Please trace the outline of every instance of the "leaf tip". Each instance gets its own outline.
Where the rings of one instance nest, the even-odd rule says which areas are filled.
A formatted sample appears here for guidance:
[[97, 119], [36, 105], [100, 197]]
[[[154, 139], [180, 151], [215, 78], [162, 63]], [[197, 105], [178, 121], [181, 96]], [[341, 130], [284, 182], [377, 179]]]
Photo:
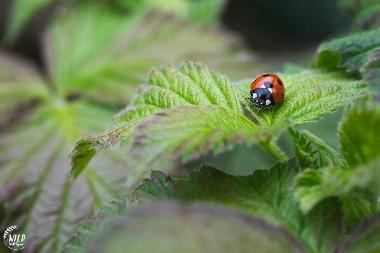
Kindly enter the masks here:
[[96, 150], [94, 147], [94, 142], [97, 140], [93, 137], [86, 137], [79, 140], [75, 143], [72, 151], [69, 156], [71, 163], [71, 179], [73, 180], [77, 178], [80, 174], [86, 167], [96, 152]]

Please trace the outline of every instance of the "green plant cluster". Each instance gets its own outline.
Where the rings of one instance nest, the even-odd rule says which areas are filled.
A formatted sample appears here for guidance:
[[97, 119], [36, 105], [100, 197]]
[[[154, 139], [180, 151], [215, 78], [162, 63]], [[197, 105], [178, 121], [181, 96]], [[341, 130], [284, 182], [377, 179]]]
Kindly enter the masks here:
[[[280, 74], [286, 86], [286, 98], [284, 103], [268, 111], [257, 110], [246, 99], [249, 89], [249, 80], [232, 82], [226, 77], [200, 64], [190, 62], [151, 71], [147, 85], [141, 86], [133, 101], [116, 116], [113, 129], [100, 136], [83, 138], [75, 145], [72, 155], [72, 175], [75, 177], [82, 173], [87, 163], [97, 152], [101, 152], [118, 143], [126, 153], [128, 174], [126, 196], [114, 202], [113, 206], [102, 209], [78, 228], [76, 236], [65, 245], [66, 252], [122, 252], [127, 251], [154, 252], [252, 252], [252, 248], [258, 252], [378, 252], [380, 248], [378, 238], [380, 234], [380, 154], [378, 129], [380, 125], [380, 106], [365, 84], [369, 83], [361, 71], [366, 64], [373, 49], [380, 45], [378, 41], [380, 30], [377, 29], [338, 39], [321, 45], [317, 53], [314, 68], [300, 70], [290, 74]], [[182, 166], [209, 153], [216, 154], [230, 149], [240, 143], [257, 144], [279, 162], [273, 167], [254, 171], [251, 175], [237, 176], [206, 165], [194, 169], [185, 177], [170, 176]], [[328, 145], [320, 138], [305, 130], [301, 130], [303, 125], [317, 120], [341, 107], [346, 107], [337, 130], [340, 149], [336, 150]], [[289, 135], [294, 148], [294, 158], [285, 152], [277, 142], [281, 132]], [[368, 85], [379, 86], [376, 80]]]
[[[380, 251], [380, 134], [380, 106], [378, 100], [380, 81], [380, 29], [376, 28], [323, 43], [319, 48], [312, 66], [278, 74], [286, 85], [286, 97], [284, 103], [269, 110], [258, 110], [247, 99], [250, 83], [260, 68], [247, 54], [231, 37], [214, 26], [204, 27], [205, 23], [214, 24], [224, 1], [135, 1], [131, 0], [91, 1], [17, 0], [7, 35], [9, 41], [15, 40], [29, 19], [41, 9], [51, 4], [65, 7], [48, 27], [41, 43], [45, 73], [26, 61], [4, 53], [0, 54], [0, 130], [0, 225], [19, 224], [28, 235], [27, 252], [140, 252], [247, 252], [372, 253]], [[259, 169], [252, 163], [251, 174], [233, 175], [226, 169], [205, 165], [194, 165], [204, 156], [222, 154], [239, 145], [258, 146], [276, 161], [275, 166]], [[335, 149], [303, 127], [341, 109], [345, 110], [337, 130], [339, 149]], [[284, 136], [289, 139], [293, 152], [285, 149], [279, 140]], [[162, 12], [163, 9], [183, 18]]]

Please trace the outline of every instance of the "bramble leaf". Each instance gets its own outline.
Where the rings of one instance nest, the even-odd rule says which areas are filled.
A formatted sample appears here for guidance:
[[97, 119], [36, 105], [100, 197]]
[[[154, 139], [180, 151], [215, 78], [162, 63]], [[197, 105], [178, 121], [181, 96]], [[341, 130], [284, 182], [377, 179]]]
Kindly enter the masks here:
[[362, 76], [370, 83], [377, 84], [380, 78], [379, 62], [380, 38], [380, 28], [358, 33], [337, 39], [324, 43], [319, 47], [316, 58], [315, 64], [317, 67], [329, 69], [331, 70], [336, 69], [345, 71], [349, 73]]
[[380, 213], [377, 214], [370, 218], [358, 224], [356, 228], [346, 237], [346, 239], [339, 243], [333, 253], [355, 253], [359, 252], [364, 253], [374, 253], [380, 251], [380, 241], [378, 240], [380, 232]]
[[[89, 170], [82, 174], [75, 182], [71, 181], [68, 156], [73, 141], [84, 133], [97, 132], [104, 128], [105, 124], [99, 123], [89, 115], [95, 115], [104, 122], [116, 112], [84, 102], [68, 103], [56, 99], [41, 105], [27, 117], [7, 131], [1, 133], [1, 140], [0, 147], [2, 151], [0, 158], [1, 163], [0, 178], [0, 201], [5, 208], [5, 212], [0, 221], [2, 227], [8, 224], [18, 224], [28, 235], [28, 242], [25, 246], [25, 252], [60, 252], [62, 245], [70, 236], [76, 223], [90, 213], [93, 208], [103, 205], [112, 199], [118, 197], [123, 187], [126, 176], [121, 164], [124, 159], [121, 155], [115, 152], [107, 152], [98, 157], [90, 165]], [[105, 173], [103, 166], [112, 168], [113, 170]]]
[[[209, 204], [202, 204], [185, 205], [167, 202], [156, 202], [141, 206], [129, 211], [125, 217], [113, 220], [106, 227], [96, 238], [89, 243], [87, 252], [158, 252], [213, 252], [217, 253], [224, 252], [252, 252], [252, 251], [273, 253], [280, 252], [306, 252], [304, 248], [287, 232], [264, 221], [233, 209]], [[110, 232], [114, 236], [109, 236]]]
[[319, 168], [331, 165], [344, 164], [336, 151], [330, 147], [320, 139], [316, 136], [305, 130], [299, 131], [293, 128], [289, 128], [289, 132], [292, 138], [293, 143], [295, 147], [295, 154], [298, 162], [301, 168]]
[[126, 212], [126, 208], [125, 201], [118, 200], [114, 200], [106, 206], [95, 209], [94, 213], [83, 219], [83, 222], [76, 226], [75, 231], [71, 236], [71, 238], [63, 245], [63, 249], [61, 252], [73, 253], [77, 253], [84, 252], [89, 242], [101, 231], [102, 231], [109, 222], [115, 219], [123, 216]]
[[34, 67], [26, 61], [3, 53], [1, 53], [0, 57], [0, 115], [2, 115], [0, 122], [0, 126], [8, 125], [16, 115], [15, 115], [18, 108], [23, 106], [30, 107], [31, 103], [36, 102], [40, 102], [46, 100], [48, 97], [49, 90], [44, 81]]
[[[364, 207], [368, 213], [362, 215], [365, 217], [372, 213], [377, 204], [376, 201], [379, 188], [380, 176], [379, 162], [378, 160], [366, 165], [360, 166], [354, 169], [337, 167], [329, 167], [318, 169], [307, 169], [298, 176], [297, 183], [297, 199], [299, 197], [301, 209], [305, 212], [309, 211], [320, 201], [329, 197], [341, 197], [342, 199], [347, 198], [354, 197], [356, 190], [362, 197], [362, 199], [367, 207]], [[372, 191], [372, 195], [368, 193]]]
[[[46, 83], [44, 79], [32, 65], [20, 59], [8, 55], [0, 54], [0, 105], [3, 121], [7, 118], [11, 119], [0, 132], [0, 193], [1, 211], [0, 226], [5, 227], [11, 224], [18, 224], [28, 235], [28, 242], [25, 246], [25, 252], [59, 252], [62, 245], [71, 233], [75, 224], [90, 212], [94, 207], [99, 206], [113, 198], [118, 197], [126, 176], [121, 168], [123, 158], [116, 152], [107, 152], [98, 157], [96, 164], [73, 183], [70, 179], [68, 154], [73, 141], [85, 133], [97, 133], [106, 127], [105, 123], [117, 110], [84, 101], [68, 102], [56, 96]], [[113, 171], [106, 174], [98, 169], [103, 166], [113, 167]], [[23, 105], [27, 107], [25, 113], [19, 116], [17, 109]], [[99, 122], [93, 119], [90, 115], [97, 115]], [[17, 124], [14, 118], [14, 113], [17, 117]]]
[[127, 159], [131, 168], [127, 183], [130, 187], [143, 178], [149, 175], [150, 171], [148, 168], [155, 168], [162, 171], [169, 171], [187, 162], [195, 159], [210, 152], [217, 153], [227, 150], [237, 144], [248, 141], [257, 143], [267, 135], [265, 129], [259, 128], [251, 121], [242, 114], [237, 113], [221, 106], [183, 106], [156, 114], [140, 123], [131, 143], [131, 147], [127, 155]]
[[[224, 151], [231, 145], [221, 145], [241, 142], [258, 143], [267, 151], [279, 160], [286, 160], [286, 156], [274, 147], [272, 142], [288, 123], [299, 124], [311, 122], [355, 99], [362, 95], [363, 87], [359, 82], [350, 80], [339, 74], [330, 74], [319, 71], [306, 71], [293, 75], [281, 75], [287, 87], [287, 96], [283, 104], [268, 111], [257, 111], [246, 99], [249, 93], [249, 82], [243, 81], [236, 87], [231, 84], [228, 79], [198, 64], [188, 63], [177, 68], [167, 67], [160, 71], [153, 71], [150, 77], [150, 85], [141, 87], [141, 91], [127, 108], [118, 115], [117, 128], [101, 136], [85, 138], [78, 142], [73, 151], [73, 157], [77, 156], [82, 159], [72, 161], [73, 165], [72, 169], [74, 176], [84, 169], [85, 161], [98, 149], [107, 148], [109, 144], [124, 143], [128, 150], [127, 156], [131, 162], [131, 170], [130, 183], [137, 182], [153, 168], [160, 169], [164, 167], [167, 172], [184, 162], [213, 151]], [[241, 103], [246, 110], [246, 115], [242, 114]], [[88, 151], [83, 147], [92, 147]], [[143, 158], [141, 154], [149, 154]], [[184, 105], [188, 107], [178, 108]]]
[[237, 45], [235, 37], [229, 36], [213, 28], [193, 25], [168, 14], [153, 12], [146, 14], [142, 12], [132, 13], [127, 17], [107, 7], [101, 8], [95, 5], [85, 5], [67, 12], [58, 19], [47, 33], [45, 47], [51, 76], [54, 84], [63, 95], [78, 94], [111, 104], [123, 105], [128, 102], [134, 93], [137, 86], [145, 80], [147, 74], [151, 68], [167, 63], [176, 63], [186, 60], [195, 60], [207, 63], [219, 70], [238, 76], [245, 75], [255, 69], [250, 56]]
[[338, 130], [340, 142], [340, 148], [343, 155], [350, 166], [356, 166], [368, 163], [369, 162], [380, 157], [380, 151], [379, 146], [380, 140], [380, 136], [378, 132], [378, 128], [380, 125], [380, 106], [375, 104], [374, 102], [366, 102], [355, 106], [349, 107], [344, 116], [339, 126]]

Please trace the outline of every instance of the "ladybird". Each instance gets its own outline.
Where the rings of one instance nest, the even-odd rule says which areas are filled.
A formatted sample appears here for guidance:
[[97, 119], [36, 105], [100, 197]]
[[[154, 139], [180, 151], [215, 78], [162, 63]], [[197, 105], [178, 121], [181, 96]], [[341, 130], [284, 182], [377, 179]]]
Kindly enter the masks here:
[[281, 79], [275, 74], [270, 73], [268, 74], [263, 74], [259, 76], [251, 83], [250, 89], [250, 96], [248, 99], [256, 106], [261, 109], [267, 109], [271, 108], [274, 104], [281, 104], [284, 100], [285, 92], [285, 88], [283, 83]]

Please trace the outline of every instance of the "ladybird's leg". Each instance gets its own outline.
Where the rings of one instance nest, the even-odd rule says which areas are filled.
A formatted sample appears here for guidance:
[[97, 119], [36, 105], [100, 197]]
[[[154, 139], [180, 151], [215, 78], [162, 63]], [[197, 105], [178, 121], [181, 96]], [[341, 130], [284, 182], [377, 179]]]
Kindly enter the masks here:
[[255, 103], [255, 102], [253, 97], [250, 97], [249, 99], [254, 105]]

